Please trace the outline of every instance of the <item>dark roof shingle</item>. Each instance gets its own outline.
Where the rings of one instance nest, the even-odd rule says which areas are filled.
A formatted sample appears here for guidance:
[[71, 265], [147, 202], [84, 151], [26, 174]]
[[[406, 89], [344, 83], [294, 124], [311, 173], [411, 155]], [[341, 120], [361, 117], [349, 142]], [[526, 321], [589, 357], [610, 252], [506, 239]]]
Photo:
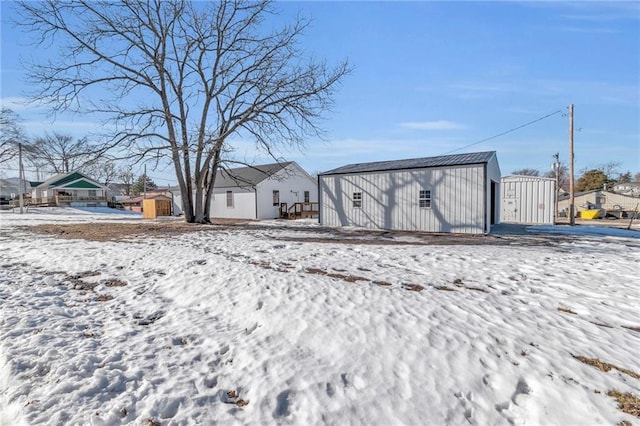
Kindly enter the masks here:
[[225, 170], [218, 170], [214, 186], [217, 188], [240, 187], [252, 187], [273, 175], [279, 171], [292, 163], [293, 162], [284, 162], [280, 163], [277, 163], [237, 168]]

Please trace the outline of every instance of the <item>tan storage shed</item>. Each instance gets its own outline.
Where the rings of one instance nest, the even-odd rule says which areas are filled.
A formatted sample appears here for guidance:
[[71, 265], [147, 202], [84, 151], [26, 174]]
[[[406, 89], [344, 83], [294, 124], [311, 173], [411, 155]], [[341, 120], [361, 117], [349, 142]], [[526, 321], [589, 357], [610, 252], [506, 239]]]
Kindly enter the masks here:
[[172, 201], [170, 197], [159, 195], [152, 198], [143, 200], [143, 217], [149, 219], [154, 219], [160, 216], [172, 216]]

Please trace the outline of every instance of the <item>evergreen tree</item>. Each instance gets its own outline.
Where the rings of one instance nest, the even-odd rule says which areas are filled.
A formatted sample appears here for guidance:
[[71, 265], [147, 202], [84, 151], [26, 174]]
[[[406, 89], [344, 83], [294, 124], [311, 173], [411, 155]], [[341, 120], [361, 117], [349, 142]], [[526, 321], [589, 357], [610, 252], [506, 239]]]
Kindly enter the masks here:
[[131, 188], [131, 192], [135, 195], [140, 195], [144, 193], [145, 187], [145, 180], [146, 182], [146, 191], [155, 190], [157, 187], [156, 183], [147, 175], [143, 174], [136, 179]]

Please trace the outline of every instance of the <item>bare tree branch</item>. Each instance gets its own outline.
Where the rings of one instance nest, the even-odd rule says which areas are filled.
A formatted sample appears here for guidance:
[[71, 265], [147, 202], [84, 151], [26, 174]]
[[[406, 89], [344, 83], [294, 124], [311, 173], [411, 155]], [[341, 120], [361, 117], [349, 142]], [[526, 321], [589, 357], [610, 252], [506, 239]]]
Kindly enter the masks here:
[[300, 18], [277, 30], [266, 30], [265, 20], [276, 12], [271, 1], [222, 0], [215, 2], [194, 2], [186, 0], [45, 0], [38, 2], [21, 2], [21, 25], [36, 38], [36, 44], [53, 46], [60, 41], [66, 54], [51, 62], [31, 66], [30, 78], [38, 89], [34, 96], [49, 103], [53, 111], [70, 110], [107, 116], [115, 129], [109, 144], [118, 147], [127, 155], [141, 159], [153, 155], [157, 160], [165, 156], [172, 160], [181, 191], [186, 221], [207, 223], [217, 168], [224, 164], [225, 156], [232, 151], [231, 136], [252, 137], [258, 148], [275, 157], [275, 150], [303, 147], [306, 138], [322, 136], [323, 130], [318, 124], [332, 104], [332, 98], [340, 82], [352, 70], [346, 61], [334, 67], [308, 57], [296, 46], [308, 23]]

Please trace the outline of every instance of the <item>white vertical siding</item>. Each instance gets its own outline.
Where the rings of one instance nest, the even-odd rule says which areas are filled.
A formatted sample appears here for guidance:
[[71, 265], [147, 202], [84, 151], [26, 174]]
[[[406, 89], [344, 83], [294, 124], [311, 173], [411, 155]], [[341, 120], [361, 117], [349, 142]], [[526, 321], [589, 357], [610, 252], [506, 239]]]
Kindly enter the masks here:
[[[460, 166], [338, 175], [326, 175], [320, 177], [321, 202], [321, 221], [324, 226], [357, 226], [371, 228], [416, 231], [468, 233], [483, 233], [486, 213], [485, 174], [483, 165], [466, 165]], [[419, 203], [419, 193], [420, 189], [431, 190], [432, 201], [430, 208], [420, 208]], [[353, 207], [353, 192], [362, 192], [362, 208]]]
[[554, 224], [554, 206], [555, 182], [553, 179], [529, 176], [507, 176], [502, 178], [501, 185], [502, 198], [501, 209], [501, 221], [508, 223], [533, 224]]

